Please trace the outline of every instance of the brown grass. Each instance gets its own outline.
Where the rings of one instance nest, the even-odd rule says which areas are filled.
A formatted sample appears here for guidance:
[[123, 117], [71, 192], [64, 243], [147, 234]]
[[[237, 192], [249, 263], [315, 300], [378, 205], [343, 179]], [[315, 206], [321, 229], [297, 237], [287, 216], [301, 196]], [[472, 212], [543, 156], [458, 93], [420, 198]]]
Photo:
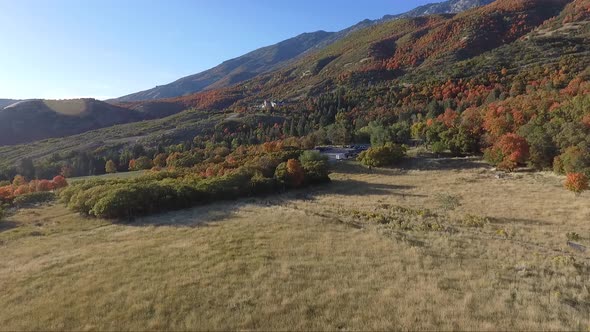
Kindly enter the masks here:
[[[387, 329], [470, 330], [586, 330], [590, 328], [589, 253], [575, 251], [567, 245], [566, 232], [580, 233], [580, 244], [590, 245], [590, 207], [588, 193], [577, 198], [561, 188], [561, 179], [548, 174], [515, 174], [501, 180], [476, 161], [454, 161], [452, 170], [437, 161], [435, 166], [424, 164], [424, 170], [408, 169], [367, 171], [354, 164], [341, 164], [331, 185], [272, 198], [244, 200], [140, 219], [132, 225], [114, 225], [106, 221], [81, 218], [58, 205], [19, 211], [0, 226], [0, 308], [0, 329], [83, 330], [216, 330], [239, 329], [278, 330], [383, 330]], [[437, 230], [405, 229], [379, 219], [382, 215], [412, 219], [415, 223], [435, 221], [443, 226]], [[441, 207], [441, 195], [455, 195], [461, 203], [452, 210]]]

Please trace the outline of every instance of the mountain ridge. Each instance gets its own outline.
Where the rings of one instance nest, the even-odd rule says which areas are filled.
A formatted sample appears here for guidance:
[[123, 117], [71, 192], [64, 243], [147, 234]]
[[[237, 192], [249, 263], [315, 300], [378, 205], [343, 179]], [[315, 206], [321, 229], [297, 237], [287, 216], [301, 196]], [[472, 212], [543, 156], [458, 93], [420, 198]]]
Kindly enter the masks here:
[[[178, 97], [208, 90], [227, 87], [250, 79], [260, 74], [267, 73], [286, 65], [290, 62], [312, 51], [323, 48], [347, 36], [356, 31], [381, 23], [401, 18], [448, 13], [457, 13], [471, 8], [488, 4], [495, 0], [449, 0], [439, 3], [432, 3], [418, 7], [408, 12], [395, 15], [386, 15], [379, 19], [373, 20], [366, 19], [350, 27], [337, 32], [315, 31], [317, 32], [304, 33], [276, 44], [257, 49], [242, 56], [225, 61], [217, 66], [199, 73], [183, 77], [171, 83], [158, 86], [154, 88], [134, 93], [110, 100], [108, 102], [129, 102]], [[277, 58], [272, 57], [272, 53], [284, 55]]]

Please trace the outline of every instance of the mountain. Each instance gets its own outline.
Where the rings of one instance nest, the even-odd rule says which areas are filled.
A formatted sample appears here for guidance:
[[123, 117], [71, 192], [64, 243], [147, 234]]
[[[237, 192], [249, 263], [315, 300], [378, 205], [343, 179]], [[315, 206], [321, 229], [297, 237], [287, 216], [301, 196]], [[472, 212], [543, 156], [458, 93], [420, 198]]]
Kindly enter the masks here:
[[117, 124], [138, 121], [143, 119], [147, 116], [139, 111], [120, 107], [92, 99], [75, 99], [71, 100], [30, 100], [17, 102], [0, 110], [0, 145], [10, 145], [29, 142], [46, 138], [68, 136], [99, 128], [107, 127]]
[[403, 14], [393, 15], [387, 15], [382, 18], [380, 22], [388, 21], [394, 19], [418, 17], [423, 16], [439, 14], [456, 14], [471, 9], [471, 8], [483, 6], [493, 2], [496, 0], [451, 0], [438, 3], [433, 3], [421, 6]]
[[[0, 159], [12, 164], [27, 155], [39, 162], [58, 152], [93, 151], [99, 158], [138, 143], [148, 148], [173, 144], [212, 140], [228, 144], [236, 142], [262, 142], [292, 135], [307, 136], [310, 145], [336, 142], [347, 135], [353, 135], [356, 143], [364, 127], [372, 121], [389, 125], [400, 122], [428, 127], [434, 121], [452, 122], [457, 116], [475, 138], [462, 148], [479, 153], [478, 144], [492, 144], [500, 133], [520, 133], [519, 128], [535, 117], [544, 127], [533, 132], [532, 142], [548, 153], [544, 160], [553, 161], [555, 153], [590, 137], [590, 115], [584, 105], [588, 104], [590, 92], [590, 29], [590, 0], [498, 0], [494, 3], [457, 14], [444, 14], [392, 20], [355, 31], [328, 46], [305, 54], [272, 72], [262, 74], [236, 85], [173, 98], [116, 104], [122, 109], [147, 115], [172, 114], [181, 109], [194, 108], [165, 118], [100, 129], [82, 134], [15, 146], [0, 148]], [[277, 101], [279, 105], [275, 110], [260, 107], [265, 100]], [[56, 163], [72, 163], [68, 154], [64, 154]], [[555, 136], [548, 139], [542, 133]], [[552, 167], [546, 162], [541, 167]]]
[[495, 0], [449, 0], [439, 3], [435, 3], [419, 7], [409, 12], [397, 15], [389, 15], [377, 20], [365, 20], [353, 26], [338, 32], [331, 32], [319, 31], [311, 33], [306, 33], [270, 46], [261, 48], [239, 57], [224, 62], [218, 66], [194, 75], [187, 76], [171, 83], [111, 100], [111, 102], [128, 102], [178, 97], [206, 90], [227, 87], [248, 80], [260, 74], [270, 72], [286, 65], [293, 60], [305, 54], [325, 47], [343, 38], [356, 31], [381, 23], [401, 18], [416, 17], [434, 14], [457, 13], [475, 7], [485, 5]]
[[15, 103], [19, 101], [20, 100], [6, 99], [0, 99], [0, 110], [7, 106], [8, 106]]
[[[351, 84], [362, 81], [369, 85], [384, 80], [411, 78], [410, 84], [435, 78], [450, 67], [502, 47], [507, 47], [532, 32], [547, 20], [558, 15], [571, 0], [498, 0], [490, 4], [454, 15], [448, 14], [392, 20], [351, 33], [346, 37], [322, 49], [304, 56], [273, 73], [263, 74], [236, 87], [246, 97], [240, 105], [247, 105], [267, 99], [298, 100], [336, 89], [338, 85]], [[522, 53], [517, 49], [504, 57], [505, 63], [525, 55], [534, 60], [546, 55], [541, 46], [538, 54]], [[475, 67], [460, 70], [483, 71], [488, 69]], [[586, 44], [579, 41], [573, 41], [581, 47]]]

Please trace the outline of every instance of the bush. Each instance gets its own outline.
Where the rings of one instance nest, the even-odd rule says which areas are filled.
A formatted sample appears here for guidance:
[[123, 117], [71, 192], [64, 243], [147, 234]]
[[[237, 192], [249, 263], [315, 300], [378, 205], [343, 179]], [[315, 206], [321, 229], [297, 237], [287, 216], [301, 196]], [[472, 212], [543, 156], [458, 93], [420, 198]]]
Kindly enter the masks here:
[[3, 207], [0, 205], [0, 221], [2, 221], [3, 217], [4, 219], [5, 213]]
[[305, 174], [306, 182], [310, 184], [328, 182], [330, 181], [329, 174], [329, 165], [327, 156], [323, 155], [317, 151], [313, 151], [309, 150], [303, 152], [299, 159], [304, 170]]
[[363, 164], [370, 167], [379, 167], [392, 166], [400, 162], [406, 154], [406, 149], [404, 146], [393, 144], [386, 144], [385, 146], [379, 147], [373, 147], [363, 152], [359, 155], [358, 160]]
[[583, 192], [589, 189], [589, 182], [588, 178], [585, 174], [581, 173], [568, 173], [567, 178], [564, 185], [567, 189], [573, 192], [577, 195], [579, 195]]
[[436, 154], [440, 154], [444, 153], [447, 149], [447, 146], [441, 141], [437, 141], [432, 144], [431, 147], [432, 152]]
[[43, 203], [49, 202], [55, 200], [56, 196], [53, 192], [33, 192], [16, 197], [13, 202], [14, 205], [21, 208]]
[[583, 173], [590, 177], [590, 152], [586, 151], [579, 147], [568, 147], [564, 153], [554, 159], [554, 171], [559, 174], [574, 173]]
[[524, 138], [512, 133], [510, 133], [503, 136], [490, 148], [485, 151], [484, 158], [490, 163], [499, 167], [499, 168], [511, 171], [519, 165], [525, 163], [529, 156], [529, 147], [527, 142]]
[[279, 182], [288, 187], [293, 188], [298, 188], [304, 183], [305, 177], [304, 171], [299, 161], [295, 159], [289, 159], [288, 161], [280, 164], [277, 167], [275, 171], [275, 177]]

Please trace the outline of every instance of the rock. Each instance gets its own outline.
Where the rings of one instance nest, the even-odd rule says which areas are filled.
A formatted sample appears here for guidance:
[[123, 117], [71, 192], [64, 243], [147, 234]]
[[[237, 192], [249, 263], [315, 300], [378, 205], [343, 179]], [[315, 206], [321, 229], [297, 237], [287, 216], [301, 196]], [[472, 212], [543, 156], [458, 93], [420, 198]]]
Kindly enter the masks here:
[[585, 252], [586, 251], [586, 247], [580, 244], [569, 241], [568, 240], [567, 245], [570, 247], [576, 250], [581, 252]]

